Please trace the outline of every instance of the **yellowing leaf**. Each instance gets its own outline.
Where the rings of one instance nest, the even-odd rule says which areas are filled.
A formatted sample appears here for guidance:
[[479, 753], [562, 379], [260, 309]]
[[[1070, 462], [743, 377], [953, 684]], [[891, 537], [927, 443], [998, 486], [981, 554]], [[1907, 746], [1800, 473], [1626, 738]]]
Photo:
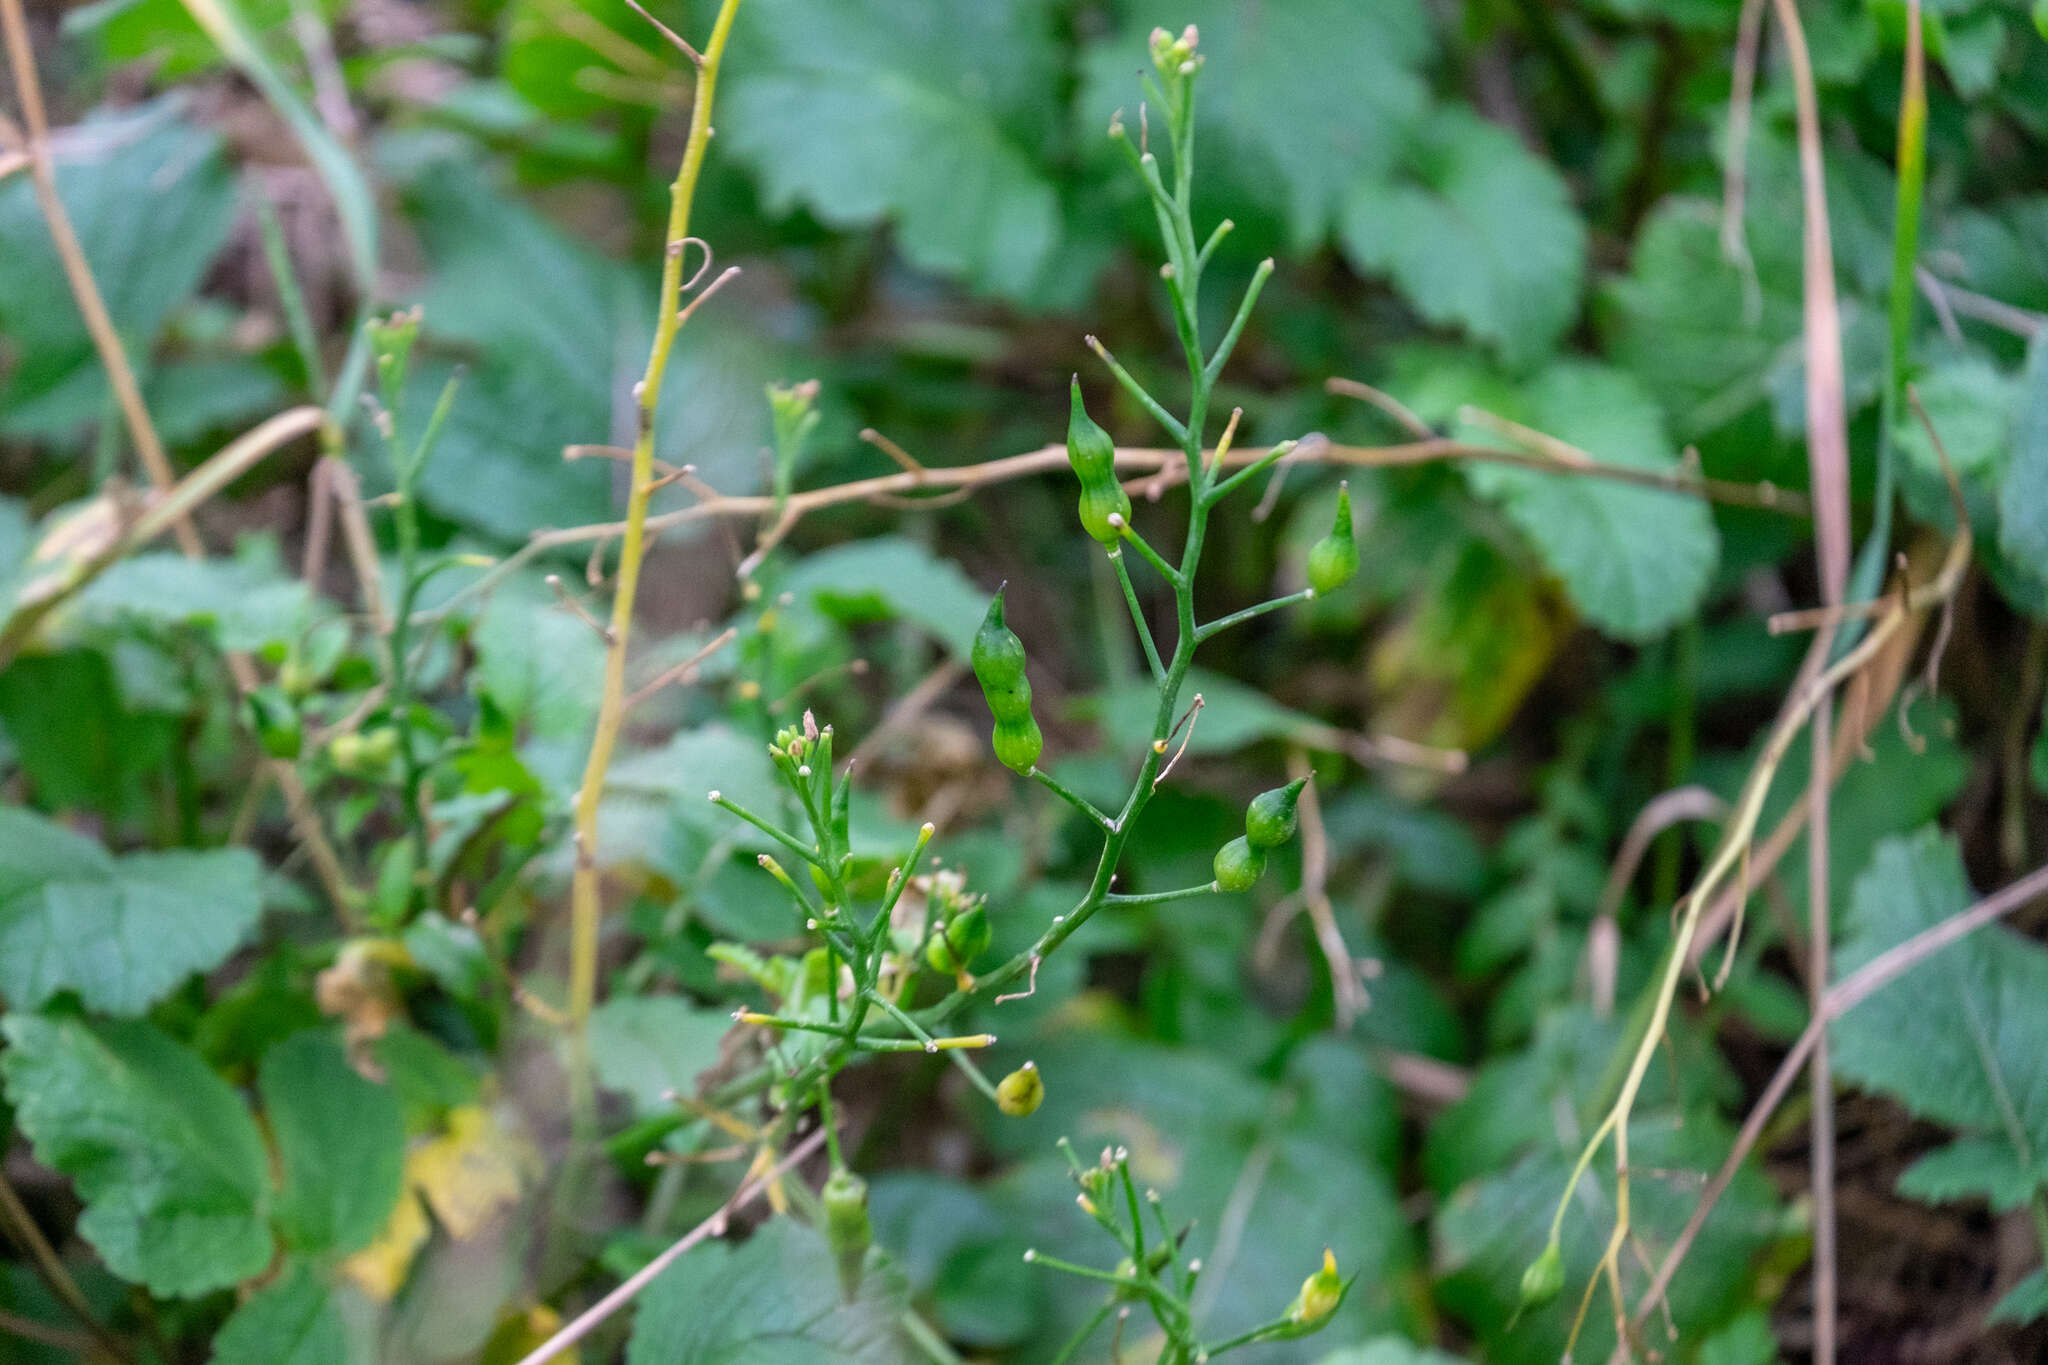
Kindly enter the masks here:
[[445, 1132], [414, 1146], [405, 1163], [405, 1191], [379, 1235], [367, 1248], [342, 1262], [342, 1273], [378, 1301], [389, 1301], [396, 1293], [431, 1232], [427, 1209], [457, 1242], [472, 1239], [499, 1211], [516, 1202], [539, 1170], [539, 1156], [524, 1138], [506, 1128], [483, 1106], [471, 1104], [450, 1109]]
[[430, 1225], [419, 1197], [409, 1189], [400, 1198], [384, 1228], [370, 1245], [342, 1262], [339, 1271], [377, 1302], [389, 1302], [402, 1284], [413, 1260], [430, 1235]]
[[528, 1178], [538, 1174], [539, 1157], [525, 1140], [503, 1127], [488, 1110], [472, 1104], [451, 1110], [447, 1133], [414, 1150], [407, 1162], [408, 1184], [417, 1189], [437, 1219], [457, 1241], [472, 1238], [494, 1214], [517, 1200]]
[[[547, 1305], [535, 1305], [524, 1310], [515, 1310], [502, 1319], [480, 1354], [479, 1365], [514, 1365], [551, 1337], [562, 1325], [561, 1314]], [[552, 1358], [563, 1365], [580, 1365], [580, 1353], [573, 1345]]]

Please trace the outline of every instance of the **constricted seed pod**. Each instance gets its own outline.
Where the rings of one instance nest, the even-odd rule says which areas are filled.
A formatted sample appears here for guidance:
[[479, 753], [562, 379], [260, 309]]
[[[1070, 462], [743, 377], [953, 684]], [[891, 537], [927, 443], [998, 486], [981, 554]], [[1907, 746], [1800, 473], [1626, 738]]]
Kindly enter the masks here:
[[973, 639], [970, 656], [973, 669], [985, 692], [1013, 689], [1024, 682], [1026, 655], [1022, 642], [1007, 626], [1004, 619], [1004, 597], [1006, 584], [998, 588]]
[[1359, 557], [1354, 537], [1352, 509], [1347, 485], [1340, 485], [1337, 507], [1332, 533], [1312, 546], [1308, 557], [1306, 574], [1309, 585], [1319, 596], [1333, 592], [1345, 585], [1357, 572]]
[[1230, 892], [1249, 890], [1263, 873], [1266, 861], [1264, 851], [1254, 846], [1241, 836], [1223, 845], [1215, 855], [1213, 868], [1219, 889]]
[[1248, 806], [1245, 821], [1246, 838], [1254, 848], [1271, 848], [1286, 843], [1296, 833], [1298, 797], [1307, 779], [1297, 779], [1284, 787], [1273, 789], [1256, 796]]
[[1114, 443], [1109, 434], [1087, 415], [1076, 376], [1071, 386], [1071, 406], [1067, 448], [1070, 462], [1082, 486], [1078, 509], [1085, 531], [1100, 544], [1113, 545], [1121, 538], [1121, 528], [1112, 517], [1127, 525], [1131, 511], [1130, 500], [1116, 477]]
[[992, 746], [997, 757], [1005, 766], [1020, 774], [1028, 774], [1035, 765], [1043, 750], [1043, 736], [1034, 719], [1027, 714], [1021, 721], [997, 723], [992, 736]]

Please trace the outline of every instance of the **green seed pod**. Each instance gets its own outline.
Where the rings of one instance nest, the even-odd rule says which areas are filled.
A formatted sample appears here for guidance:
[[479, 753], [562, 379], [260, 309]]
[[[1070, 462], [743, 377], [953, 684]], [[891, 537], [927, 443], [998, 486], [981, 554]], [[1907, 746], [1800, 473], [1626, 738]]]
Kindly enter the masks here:
[[1044, 1083], [1035, 1063], [1028, 1061], [1005, 1077], [996, 1087], [997, 1104], [1001, 1112], [1012, 1117], [1025, 1117], [1034, 1112], [1040, 1105], [1044, 1097]]
[[992, 598], [983, 621], [972, 641], [971, 654], [972, 667], [985, 693], [1012, 690], [1024, 682], [1026, 655], [1022, 642], [1007, 626], [1004, 619], [1004, 584]]
[[1020, 679], [1016, 686], [1008, 689], [984, 688], [985, 698], [993, 715], [998, 722], [1014, 724], [1030, 718], [1032, 693], [1028, 680]]
[[942, 933], [934, 935], [927, 949], [927, 960], [934, 970], [951, 973], [962, 973], [990, 946], [992, 931], [984, 907], [978, 900], [959, 913], [948, 923]]
[[1286, 843], [1296, 833], [1298, 797], [1307, 779], [1297, 779], [1284, 787], [1270, 790], [1255, 797], [1248, 806], [1245, 819], [1246, 838], [1254, 848], [1271, 848]]
[[1554, 1240], [1547, 1245], [1542, 1253], [1526, 1267], [1521, 1281], [1519, 1311], [1541, 1306], [1557, 1296], [1563, 1287], [1564, 1273], [1559, 1244]]
[[1117, 543], [1121, 535], [1120, 525], [1111, 523], [1112, 514], [1121, 519], [1122, 526], [1128, 524], [1132, 508], [1128, 495], [1112, 475], [1107, 481], [1093, 485], [1084, 485], [1078, 502], [1078, 513], [1085, 530], [1097, 542], [1107, 546]]
[[1213, 863], [1216, 882], [1221, 890], [1234, 892], [1248, 890], [1255, 884], [1264, 871], [1265, 855], [1263, 850], [1254, 846], [1244, 837], [1238, 837], [1228, 842], [1218, 850]]
[[1034, 719], [1027, 714], [1020, 722], [998, 722], [993, 732], [992, 743], [996, 757], [1007, 767], [1020, 774], [1028, 774], [1035, 765], [1043, 747], [1042, 734]]
[[1307, 563], [1307, 581], [1318, 595], [1330, 594], [1348, 583], [1357, 571], [1359, 558], [1353, 532], [1353, 516], [1347, 485], [1341, 485], [1332, 533], [1315, 544], [1310, 550]]
[[1095, 484], [1114, 476], [1114, 442], [1107, 432], [1092, 420], [1086, 411], [1076, 375], [1070, 386], [1070, 423], [1067, 441], [1070, 463], [1084, 486]]
[[1132, 504], [1116, 478], [1114, 443], [1108, 433], [1087, 416], [1076, 377], [1072, 384], [1070, 423], [1067, 445], [1071, 464], [1081, 484], [1078, 512], [1086, 533], [1101, 544], [1114, 545], [1120, 538], [1120, 530], [1109, 521], [1114, 514], [1128, 522]]
[[843, 1298], [851, 1303], [858, 1295], [865, 1257], [872, 1238], [872, 1226], [867, 1204], [868, 1188], [864, 1179], [844, 1168], [832, 1172], [822, 1190], [826, 1241], [834, 1258]]
[[265, 753], [273, 758], [292, 760], [300, 756], [303, 740], [303, 729], [299, 712], [281, 686], [267, 685], [249, 692], [244, 701], [247, 719]]

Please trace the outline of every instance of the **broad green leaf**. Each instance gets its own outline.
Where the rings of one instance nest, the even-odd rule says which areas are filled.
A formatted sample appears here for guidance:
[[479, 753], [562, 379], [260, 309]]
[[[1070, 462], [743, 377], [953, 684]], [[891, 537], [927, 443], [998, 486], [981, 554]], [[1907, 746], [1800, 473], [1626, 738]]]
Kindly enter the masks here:
[[[2048, 1078], [2039, 1061], [2048, 1051], [2048, 949], [2002, 926], [1988, 926], [1934, 954], [1860, 1003], [1834, 1025], [1835, 1065], [1843, 1079], [1890, 1096], [1918, 1115], [2005, 1145], [2013, 1156], [2009, 1162], [1969, 1161], [1981, 1148], [1950, 1149], [1937, 1173], [1952, 1184], [1966, 1179], [1987, 1195], [2011, 1182], [2014, 1166], [2039, 1178], [2041, 1156], [2048, 1151]], [[1854, 887], [1835, 959], [1835, 974], [1843, 977], [1883, 952], [1965, 910], [1975, 901], [1954, 840], [1931, 827], [1881, 843]]]
[[324, 1030], [307, 1030], [276, 1044], [262, 1057], [258, 1085], [280, 1160], [282, 1184], [276, 1212], [279, 1229], [288, 1247], [312, 1255], [347, 1255], [368, 1244], [385, 1224], [399, 1196], [405, 1156], [405, 1130], [399, 1102], [391, 1087], [366, 1080], [350, 1066], [338, 1042]]
[[718, 124], [725, 149], [758, 177], [770, 212], [786, 214], [800, 204], [829, 226], [850, 229], [890, 221], [907, 260], [922, 269], [960, 276], [978, 289], [1026, 298], [1061, 238], [1060, 209], [1053, 183], [1039, 163], [1051, 106], [1043, 92], [1059, 77], [1053, 6], [1042, 0], [996, 5], [927, 5], [915, 0], [880, 0], [853, 8], [823, 0], [764, 0], [743, 10]]
[[146, 553], [117, 562], [97, 578], [65, 610], [65, 620], [101, 625], [132, 619], [160, 627], [189, 624], [207, 629], [223, 650], [254, 651], [271, 642], [293, 641], [314, 621], [317, 605], [304, 580], [285, 571], [275, 542], [267, 538], [245, 539], [234, 558], [193, 560], [169, 551]]
[[2000, 546], [2005, 556], [2038, 580], [2048, 584], [2048, 334], [2042, 334], [2032, 342], [2022, 377], [2019, 404], [2012, 431], [2011, 460], [1999, 489]]
[[[138, 359], [146, 359], [170, 313], [196, 290], [207, 267], [224, 244], [234, 219], [236, 191], [217, 135], [184, 122], [174, 102], [161, 101], [120, 113], [93, 116], [54, 139], [59, 191], [116, 327]], [[67, 435], [102, 416], [110, 399], [104, 378], [26, 174], [0, 183], [0, 290], [0, 331], [17, 351], [18, 364], [0, 391], [0, 428], [49, 436]], [[63, 385], [67, 395], [61, 409], [28, 406]]]
[[782, 1216], [769, 1222], [738, 1247], [715, 1243], [681, 1258], [656, 1278], [641, 1296], [626, 1357], [629, 1365], [901, 1365], [917, 1356], [899, 1324], [908, 1307], [900, 1277], [870, 1264], [855, 1302], [842, 1302], [833, 1260], [818, 1232]]
[[242, 849], [113, 855], [95, 841], [20, 809], [0, 809], [0, 990], [15, 1008], [34, 1008], [62, 990], [75, 991], [91, 1010], [132, 1016], [149, 1008], [191, 974], [215, 967], [247, 937], [261, 912], [260, 865], [254, 855]]
[[528, 728], [537, 738], [580, 739], [593, 722], [602, 690], [605, 644], [588, 625], [533, 585], [497, 592], [473, 626], [471, 638], [478, 657], [472, 684], [487, 694], [506, 716]]
[[1585, 273], [1585, 231], [1562, 176], [1547, 162], [1531, 154], [1512, 133], [1459, 106], [1441, 109], [1411, 138], [1400, 176], [1388, 182], [1364, 181], [1353, 187], [1344, 202], [1341, 241], [1350, 260], [1365, 272], [1386, 275], [1429, 322], [1459, 327], [1494, 346], [1510, 366], [1524, 367], [1546, 355], [1576, 315]]
[[1994, 1305], [1987, 1318], [1989, 1324], [2006, 1323], [2025, 1325], [2048, 1313], [2048, 1270], [2035, 1269]]
[[1722, 255], [1718, 205], [1705, 199], [1672, 198], [1657, 206], [1634, 241], [1628, 274], [1608, 284], [1604, 325], [1610, 358], [1645, 383], [1666, 410], [1674, 436], [1688, 442], [1715, 431], [1765, 400], [1768, 372], [1795, 347], [1801, 324], [1798, 240], [1752, 212], [1747, 243], [1754, 274], [1745, 273]]
[[214, 1337], [212, 1365], [366, 1365], [370, 1354], [351, 1332], [348, 1321], [337, 1304], [337, 1293], [304, 1263], [295, 1263], [280, 1276], [239, 1306]]
[[2012, 1144], [2002, 1138], [1971, 1136], [1957, 1140], [1920, 1158], [1898, 1177], [1898, 1192], [1929, 1204], [1974, 1198], [1985, 1199], [1996, 1212], [2008, 1212], [2026, 1204], [2048, 1173], [2037, 1160], [2033, 1166], [2022, 1165]]
[[640, 1117], [674, 1110], [674, 1095], [694, 1096], [698, 1074], [717, 1063], [721, 1042], [732, 1025], [728, 1012], [698, 1007], [676, 996], [627, 997], [606, 1000], [591, 1016], [589, 1046], [600, 1085], [628, 1096]]
[[839, 620], [852, 622], [896, 618], [916, 624], [964, 658], [988, 605], [989, 594], [975, 586], [954, 563], [903, 537], [885, 536], [850, 542], [804, 558], [783, 578], [778, 587], [814, 609]]
[[7, 1095], [39, 1161], [71, 1178], [86, 1207], [78, 1229], [113, 1271], [163, 1297], [191, 1297], [230, 1286], [264, 1269], [275, 1249], [267, 1219], [269, 1168], [261, 1135], [242, 1100], [193, 1052], [146, 1023], [16, 1014], [0, 1022], [9, 1047], [0, 1059]]
[[150, 698], [129, 695], [128, 680], [116, 679], [113, 656], [96, 650], [74, 649], [17, 658], [0, 674], [0, 721], [5, 723], [36, 804], [50, 810], [78, 809], [98, 811], [118, 820], [138, 818], [148, 807], [146, 776], [165, 762], [180, 739], [174, 718], [143, 709]]
[[[1699, 498], [1588, 476], [1545, 473], [1498, 464], [1471, 462], [1463, 467], [1474, 490], [1501, 503], [1588, 621], [1610, 635], [1632, 640], [1651, 639], [1695, 612], [1712, 578], [1719, 556], [1719, 536], [1707, 506]], [[1621, 372], [1582, 362], [1562, 362], [1543, 371], [1522, 388], [1511, 410], [1500, 414], [1570, 443], [1611, 465], [1673, 473], [1680, 467], [1655, 402], [1640, 384]], [[1502, 444], [1480, 427], [1464, 425], [1458, 434], [1469, 441]]]
[[[1249, 199], [1249, 212], [1279, 213], [1293, 249], [1305, 252], [1329, 236], [1355, 184], [1382, 180], [1393, 170], [1404, 134], [1424, 116], [1428, 91], [1417, 69], [1433, 51], [1427, 8], [1411, 0], [1379, 0], [1367, 5], [1335, 0], [1249, 5], [1227, 0], [1143, 0], [1129, 5], [1114, 38], [1097, 44], [1089, 54], [1083, 137], [1099, 137], [1113, 109], [1122, 107], [1134, 132], [1141, 93], [1134, 74], [1146, 65], [1145, 36], [1156, 25], [1177, 33], [1192, 22], [1199, 30], [1204, 69], [1197, 88], [1197, 163], [1204, 175], [1229, 181], [1232, 200]], [[1307, 90], [1342, 91], [1308, 117], [1301, 102]]]

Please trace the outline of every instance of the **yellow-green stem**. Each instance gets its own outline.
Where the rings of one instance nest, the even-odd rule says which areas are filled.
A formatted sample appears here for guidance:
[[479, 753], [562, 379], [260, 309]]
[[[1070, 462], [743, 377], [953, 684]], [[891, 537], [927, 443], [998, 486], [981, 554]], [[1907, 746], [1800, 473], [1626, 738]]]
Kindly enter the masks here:
[[723, 0], [710, 38], [702, 50], [688, 138], [672, 191], [655, 331], [645, 374], [637, 389], [636, 434], [598, 720], [575, 809], [569, 1007], [574, 1053], [574, 1084], [578, 1111], [588, 1113], [587, 1023], [595, 998], [598, 941], [602, 909], [596, 854], [600, 803], [625, 711], [625, 666], [633, 612], [645, 546], [645, 525], [653, 475], [655, 415], [670, 354], [682, 322], [679, 311], [684, 252], [693, 198], [711, 133], [710, 115], [717, 77], [739, 0]]

